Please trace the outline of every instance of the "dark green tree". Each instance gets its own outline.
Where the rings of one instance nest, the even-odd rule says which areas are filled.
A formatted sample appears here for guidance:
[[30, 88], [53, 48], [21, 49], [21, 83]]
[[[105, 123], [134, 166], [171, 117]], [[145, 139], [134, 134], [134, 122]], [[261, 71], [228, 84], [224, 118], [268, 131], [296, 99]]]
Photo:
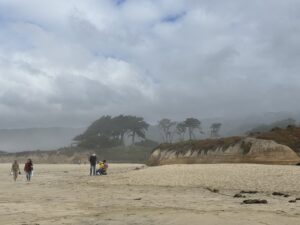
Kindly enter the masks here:
[[177, 124], [176, 127], [176, 132], [179, 136], [181, 138], [179, 139], [183, 141], [185, 139], [185, 135], [187, 128], [184, 122], [181, 122]]
[[79, 146], [84, 147], [92, 148], [99, 147], [111, 147], [119, 145], [124, 145], [124, 138], [126, 134], [131, 137], [134, 144], [136, 136], [140, 137], [144, 139], [145, 137], [145, 133], [149, 125], [144, 121], [142, 117], [131, 116], [127, 115], [120, 115], [116, 117], [106, 116], [102, 117], [91, 124], [84, 133], [78, 136], [73, 139], [79, 142]]
[[176, 122], [169, 120], [171, 119], [163, 118], [165, 119], [161, 119], [158, 123], [163, 139], [164, 142], [171, 143], [172, 141], [172, 137], [173, 135], [171, 134], [175, 133], [171, 130], [176, 124]]
[[128, 119], [129, 125], [127, 133], [130, 138], [131, 136], [132, 141], [132, 145], [134, 145], [136, 136], [141, 137], [139, 138], [145, 139], [146, 137], [146, 132], [149, 126], [149, 124], [145, 122], [143, 118], [141, 117], [132, 116], [128, 116]]
[[185, 125], [188, 131], [189, 137], [189, 138], [191, 141], [194, 136], [195, 138], [194, 131], [196, 129], [197, 129], [201, 132], [202, 132], [201, 127], [201, 123], [198, 119], [194, 118], [187, 118], [184, 122]]
[[92, 148], [103, 147], [111, 147], [115, 146], [120, 145], [120, 141], [118, 133], [118, 130], [116, 130], [116, 125], [113, 121], [113, 118], [110, 116], [102, 116], [102, 117], [91, 124], [84, 133], [74, 138], [74, 140], [78, 141], [80, 147]]
[[213, 123], [210, 128], [211, 130], [211, 137], [219, 137], [219, 132], [221, 128], [222, 124], [220, 123]]
[[76, 139], [73, 140], [81, 140], [91, 136], [107, 136], [107, 137], [111, 136], [112, 132], [111, 123], [112, 117], [110, 116], [102, 116], [101, 118], [93, 122], [87, 129], [84, 133], [74, 138]]
[[130, 127], [130, 116], [129, 116], [120, 115], [114, 118], [113, 119], [113, 123], [115, 126], [115, 134], [120, 137], [119, 138], [123, 146], [125, 144], [124, 141], [125, 134], [129, 131]]

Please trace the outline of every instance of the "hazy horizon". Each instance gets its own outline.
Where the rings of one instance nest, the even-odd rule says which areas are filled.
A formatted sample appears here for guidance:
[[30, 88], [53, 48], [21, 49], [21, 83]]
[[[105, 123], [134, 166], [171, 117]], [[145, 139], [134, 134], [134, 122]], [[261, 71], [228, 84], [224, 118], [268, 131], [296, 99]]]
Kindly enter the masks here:
[[[78, 135], [83, 133], [91, 123], [81, 127], [42, 127], [20, 128], [0, 129], [0, 151], [11, 152], [31, 151], [38, 150], [53, 150], [65, 147], [70, 147], [73, 142], [74, 145], [74, 138]], [[272, 128], [270, 125], [275, 122], [281, 121], [290, 118], [296, 119], [296, 124], [299, 124], [300, 118], [300, 113], [296, 114], [292, 114], [287, 112], [276, 113], [272, 113], [268, 113], [259, 115], [253, 115], [248, 117], [234, 118], [208, 118], [204, 119], [199, 118], [201, 122], [201, 126], [202, 134], [196, 134], [196, 139], [201, 139], [210, 138], [210, 125], [217, 122], [223, 123], [219, 132], [220, 137], [237, 136], [242, 136], [251, 130], [259, 127], [263, 125]], [[164, 141], [158, 126], [158, 121], [150, 123], [150, 127], [146, 133], [146, 138], [160, 143]], [[131, 143], [131, 138], [127, 137], [126, 136], [125, 141], [129, 146]], [[174, 142], [178, 141], [178, 136], [173, 139]], [[181, 122], [184, 118], [183, 119], [174, 122]], [[97, 117], [93, 120], [99, 119]]]

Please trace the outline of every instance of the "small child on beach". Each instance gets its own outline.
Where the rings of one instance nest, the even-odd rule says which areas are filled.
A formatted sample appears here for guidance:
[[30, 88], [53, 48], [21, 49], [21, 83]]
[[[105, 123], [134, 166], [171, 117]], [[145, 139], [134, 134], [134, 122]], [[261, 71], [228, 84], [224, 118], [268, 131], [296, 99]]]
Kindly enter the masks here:
[[20, 172], [19, 165], [17, 161], [18, 160], [14, 160], [13, 164], [12, 165], [11, 171], [13, 176], [14, 181], [16, 181], [18, 176], [18, 174], [22, 174]]

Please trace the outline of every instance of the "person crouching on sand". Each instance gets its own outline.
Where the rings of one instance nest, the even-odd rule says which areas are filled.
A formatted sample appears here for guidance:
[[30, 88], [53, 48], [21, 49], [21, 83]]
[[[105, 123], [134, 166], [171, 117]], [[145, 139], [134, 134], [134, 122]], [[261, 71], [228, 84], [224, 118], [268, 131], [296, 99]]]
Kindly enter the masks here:
[[24, 170], [26, 174], [26, 177], [27, 181], [30, 181], [32, 176], [33, 168], [33, 164], [31, 159], [28, 159], [26, 163], [25, 162]]
[[97, 170], [97, 174], [102, 175], [107, 175], [108, 164], [107, 164], [106, 160], [104, 160], [101, 162], [100, 160], [99, 165], [99, 169]]
[[19, 165], [17, 161], [18, 160], [14, 160], [14, 161], [12, 165], [11, 172], [12, 172], [14, 181], [16, 181], [18, 176], [18, 174], [22, 174], [20, 172]]

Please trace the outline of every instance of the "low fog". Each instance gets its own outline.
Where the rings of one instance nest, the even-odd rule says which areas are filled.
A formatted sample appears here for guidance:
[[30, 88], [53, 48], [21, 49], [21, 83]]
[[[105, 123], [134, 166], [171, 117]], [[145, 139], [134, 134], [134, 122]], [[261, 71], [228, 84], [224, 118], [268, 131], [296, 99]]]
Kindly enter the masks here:
[[[223, 122], [221, 134], [225, 136], [242, 133], [260, 124], [266, 124], [290, 117], [300, 121], [300, 105], [298, 101], [300, 93], [300, 19], [300, 2], [296, 0], [256, 0], [252, 1], [230, 0], [226, 1], [204, 0], [164, 0], [160, 1], [138, 0], [69, 1], [65, 0], [42, 1], [30, 0], [26, 1], [0, 0], [0, 150], [11, 151], [40, 149], [44, 150], [69, 145], [73, 137], [79, 134], [95, 120], [104, 115], [134, 115], [141, 116], [153, 126], [162, 118], [169, 118], [175, 121], [181, 121], [188, 117], [198, 118], [206, 129], [213, 122]], [[57, 135], [53, 138], [23, 138], [22, 131], [31, 128], [51, 128], [60, 127], [66, 134]]]

